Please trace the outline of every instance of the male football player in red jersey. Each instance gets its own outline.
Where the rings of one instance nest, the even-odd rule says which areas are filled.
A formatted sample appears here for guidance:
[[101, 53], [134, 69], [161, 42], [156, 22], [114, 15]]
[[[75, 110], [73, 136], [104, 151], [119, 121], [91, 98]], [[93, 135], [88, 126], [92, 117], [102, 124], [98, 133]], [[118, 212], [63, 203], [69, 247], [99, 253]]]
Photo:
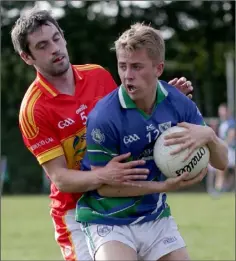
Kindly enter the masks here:
[[[71, 65], [69, 58], [63, 33], [58, 24], [47, 11], [38, 11], [35, 9], [18, 19], [12, 30], [11, 35], [14, 47], [24, 61], [35, 68], [37, 72], [37, 77], [28, 89], [22, 101], [19, 118], [19, 123], [25, 145], [35, 156], [47, 174], [51, 182], [51, 214], [55, 229], [55, 236], [65, 260], [91, 260], [84, 237], [79, 225], [75, 221], [75, 212], [76, 202], [83, 192], [96, 189], [105, 184], [119, 184], [135, 179], [146, 179], [149, 170], [137, 167], [143, 165], [145, 161], [136, 161], [121, 163], [131, 155], [129, 153], [115, 157], [105, 168], [94, 171], [81, 171], [80, 162], [85, 153], [86, 147], [85, 139], [87, 115], [99, 99], [114, 90], [117, 86], [109, 72], [98, 65]], [[175, 79], [170, 82], [186, 94], [192, 90], [191, 83], [183, 79]]]

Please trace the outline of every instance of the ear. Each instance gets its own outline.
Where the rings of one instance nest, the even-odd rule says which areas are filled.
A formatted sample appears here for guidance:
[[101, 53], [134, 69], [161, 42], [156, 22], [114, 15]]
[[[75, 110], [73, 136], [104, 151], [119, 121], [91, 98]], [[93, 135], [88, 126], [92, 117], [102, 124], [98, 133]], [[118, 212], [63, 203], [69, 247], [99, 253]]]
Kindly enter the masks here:
[[156, 75], [158, 79], [162, 74], [164, 70], [164, 62], [162, 62], [156, 65]]
[[24, 52], [20, 52], [20, 55], [22, 59], [23, 59], [26, 64], [30, 65], [34, 65], [34, 61], [31, 56], [27, 54]]

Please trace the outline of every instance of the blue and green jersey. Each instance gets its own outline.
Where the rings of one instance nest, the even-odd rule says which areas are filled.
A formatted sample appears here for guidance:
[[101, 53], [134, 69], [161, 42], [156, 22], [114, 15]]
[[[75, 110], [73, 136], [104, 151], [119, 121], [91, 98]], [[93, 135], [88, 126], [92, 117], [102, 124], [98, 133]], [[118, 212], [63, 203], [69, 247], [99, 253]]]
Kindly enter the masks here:
[[[147, 163], [143, 166], [150, 170], [147, 181], [161, 181], [165, 179], [164, 176], [157, 167], [153, 159], [153, 148], [156, 140], [164, 131], [180, 122], [187, 122], [202, 125], [204, 122], [202, 116], [194, 102], [181, 93], [175, 88], [162, 81], [158, 81], [157, 86], [156, 99], [156, 103], [151, 115], [147, 115], [141, 110], [137, 108], [135, 104], [130, 98], [122, 85], [116, 90], [98, 102], [88, 117], [87, 126], [87, 154], [85, 158], [89, 158], [89, 164], [100, 167], [105, 166], [113, 157], [124, 153], [131, 152], [132, 159], [145, 159]], [[143, 196], [118, 198], [105, 198], [99, 195], [97, 191], [92, 191], [84, 194], [77, 203], [76, 220], [80, 222], [113, 225], [124, 225], [142, 223], [166, 216], [170, 216], [170, 209], [166, 202], [166, 193], [157, 193]], [[88, 165], [88, 162], [83, 163]]]

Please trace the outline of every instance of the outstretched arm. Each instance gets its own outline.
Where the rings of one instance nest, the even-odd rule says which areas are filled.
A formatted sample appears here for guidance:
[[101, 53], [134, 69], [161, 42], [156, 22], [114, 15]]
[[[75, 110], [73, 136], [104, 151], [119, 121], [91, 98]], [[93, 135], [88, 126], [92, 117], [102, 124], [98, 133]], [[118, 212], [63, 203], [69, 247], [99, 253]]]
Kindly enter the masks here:
[[97, 190], [100, 195], [104, 197], [132, 197], [146, 195], [156, 193], [160, 193], [164, 192], [175, 191], [182, 188], [188, 187], [200, 182], [205, 176], [207, 172], [207, 169], [203, 169], [201, 173], [194, 178], [193, 179], [187, 180], [186, 179], [188, 176], [188, 172], [184, 173], [180, 176], [175, 178], [170, 178], [164, 181], [159, 182], [155, 181], [134, 181], [120, 185], [111, 186], [109, 185], [104, 185], [102, 186]]
[[148, 170], [143, 168], [135, 168], [138, 166], [142, 166], [145, 162], [141, 160], [133, 161], [122, 163], [122, 161], [127, 160], [131, 153], [127, 153], [114, 157], [105, 167], [99, 168], [94, 169], [90, 171], [82, 171], [78, 170], [68, 169], [65, 156], [60, 156], [43, 164], [42, 166], [52, 181], [61, 192], [72, 193], [85, 192], [99, 188], [103, 184], [110, 184], [117, 185], [132, 180], [143, 180], [147, 178]]

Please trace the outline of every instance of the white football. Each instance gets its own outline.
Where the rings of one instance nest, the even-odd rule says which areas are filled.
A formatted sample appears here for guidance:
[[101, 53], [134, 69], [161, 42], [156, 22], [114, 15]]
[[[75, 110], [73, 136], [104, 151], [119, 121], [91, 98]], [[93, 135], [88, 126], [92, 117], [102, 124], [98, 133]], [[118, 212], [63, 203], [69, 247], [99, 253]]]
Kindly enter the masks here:
[[167, 146], [164, 145], [164, 137], [169, 134], [186, 130], [182, 127], [175, 126], [168, 129], [162, 133], [155, 143], [153, 152], [154, 160], [157, 166], [164, 175], [168, 178], [173, 177], [177, 177], [185, 172], [189, 172], [189, 179], [193, 178], [200, 173], [203, 168], [206, 168], [209, 162], [210, 153], [207, 146], [203, 146], [196, 149], [186, 161], [182, 161], [187, 155], [190, 149], [186, 149], [174, 155], [170, 155], [170, 152], [176, 150], [180, 146], [179, 144]]

